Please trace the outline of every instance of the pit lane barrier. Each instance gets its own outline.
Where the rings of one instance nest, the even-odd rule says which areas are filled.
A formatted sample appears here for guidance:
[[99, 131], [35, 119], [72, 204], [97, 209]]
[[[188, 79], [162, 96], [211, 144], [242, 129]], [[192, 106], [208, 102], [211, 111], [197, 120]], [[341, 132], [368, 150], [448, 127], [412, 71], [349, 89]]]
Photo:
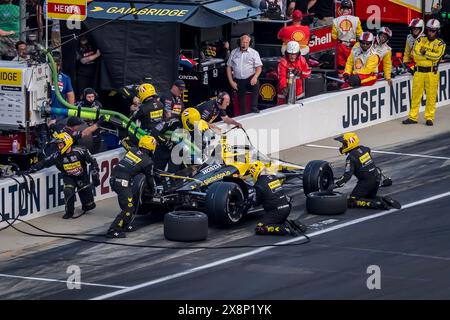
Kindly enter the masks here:
[[[332, 92], [304, 99], [295, 104], [278, 106], [265, 110], [258, 114], [250, 114], [235, 118], [247, 129], [253, 144], [264, 154], [272, 154], [294, 147], [359, 129], [407, 116], [410, 106], [412, 78], [409, 74], [394, 78], [392, 89], [385, 80], [378, 82], [372, 86]], [[28, 194], [22, 177], [16, 178], [23, 183], [19, 185], [11, 179], [0, 179], [0, 210], [5, 217], [13, 219], [19, 214], [21, 219], [29, 220], [64, 210], [64, 204], [63, 185], [61, 175], [55, 167], [32, 174], [36, 186]], [[124, 154], [124, 149], [119, 149], [108, 151], [96, 155], [100, 170], [101, 185], [96, 188], [95, 201], [115, 196], [109, 185], [109, 179], [112, 168]], [[437, 108], [450, 104], [450, 63], [444, 63], [439, 66], [439, 85], [437, 97]], [[277, 133], [274, 138], [277, 143], [268, 144], [267, 136], [262, 139], [258, 139], [258, 132], [265, 131], [270, 135], [271, 130]], [[225, 131], [229, 126], [221, 122], [219, 126]], [[229, 134], [242, 134], [241, 130], [233, 130]], [[420, 110], [424, 110], [425, 101], [423, 97]], [[6, 223], [0, 221], [0, 228], [5, 227]], [[76, 206], [81, 206], [77, 196]]]

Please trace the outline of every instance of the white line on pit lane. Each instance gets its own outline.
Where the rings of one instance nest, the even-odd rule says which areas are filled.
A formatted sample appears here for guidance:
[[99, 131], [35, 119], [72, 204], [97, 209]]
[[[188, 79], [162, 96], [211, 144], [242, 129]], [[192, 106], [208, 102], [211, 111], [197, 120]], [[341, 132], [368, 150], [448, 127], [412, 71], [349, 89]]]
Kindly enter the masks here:
[[[6, 274], [1, 274], [0, 272], [0, 277], [9, 278], [13, 278], [27, 280], [41, 281], [48, 282], [69, 283], [65, 280], [52, 279], [48, 278], [32, 277], [21, 276]], [[79, 282], [69, 282], [74, 285], [79, 284], [85, 286], [91, 286], [102, 287], [119, 289], [123, 289], [130, 288], [125, 286], [121, 286], [102, 284], [95, 283]]]
[[[229, 262], [239, 260], [275, 248], [273, 247], [263, 247], [248, 252], [226, 258], [204, 265], [177, 273], [169, 275], [153, 280], [100, 296], [95, 297], [89, 300], [104, 300], [147, 287], [191, 274], [225, 264]], [[306, 234], [310, 237], [310, 238], [349, 226], [390, 214], [391, 213], [399, 211], [436, 200], [445, 197], [450, 196], [450, 191], [404, 205], [401, 210], [393, 209], [364, 217], [342, 223], [329, 228]], [[278, 245], [294, 243], [305, 238], [301, 236], [292, 239], [276, 243]]]
[[[375, 150], [371, 150], [372, 153], [388, 154], [393, 155], [406, 156], [423, 158], [427, 158], [443, 160], [450, 160], [450, 157], [435, 156], [429, 155], [418, 154], [402, 153], [386, 151]], [[327, 149], [334, 149], [338, 150], [340, 148], [339, 147], [310, 144], [306, 144], [305, 146], [310, 147], [320, 148]]]

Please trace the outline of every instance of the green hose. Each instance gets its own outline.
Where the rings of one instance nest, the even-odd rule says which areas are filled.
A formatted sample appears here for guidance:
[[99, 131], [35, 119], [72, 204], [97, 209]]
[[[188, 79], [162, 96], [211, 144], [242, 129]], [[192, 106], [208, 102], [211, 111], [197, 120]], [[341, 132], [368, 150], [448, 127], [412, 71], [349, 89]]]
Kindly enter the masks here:
[[[94, 110], [92, 108], [80, 107], [68, 103], [62, 96], [58, 85], [54, 85], [56, 97], [61, 104], [67, 108], [67, 115], [72, 116], [77, 116], [83, 119], [92, 120], [97, 120], [98, 115], [104, 115], [107, 123], [112, 116], [121, 121], [121, 126], [128, 130], [129, 134], [135, 136], [138, 140], [145, 135], [151, 135], [147, 131], [137, 126], [137, 124], [129, 119], [129, 118], [118, 112], [104, 109]], [[47, 50], [44, 51], [48, 59], [52, 74], [52, 80], [54, 84], [58, 84], [58, 73], [56, 64], [51, 53]], [[201, 154], [201, 150], [194, 144], [190, 141], [186, 140], [182, 135], [175, 134], [177, 139], [181, 139], [197, 154]], [[167, 131], [163, 134], [170, 139], [172, 132]]]

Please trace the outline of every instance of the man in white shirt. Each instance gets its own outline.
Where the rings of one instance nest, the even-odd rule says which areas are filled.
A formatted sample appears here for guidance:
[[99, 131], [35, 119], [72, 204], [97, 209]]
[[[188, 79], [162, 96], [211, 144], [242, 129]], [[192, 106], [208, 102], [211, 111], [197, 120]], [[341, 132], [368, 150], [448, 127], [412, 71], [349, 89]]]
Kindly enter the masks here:
[[18, 41], [15, 45], [16, 51], [17, 53], [16, 56], [11, 60], [14, 61], [22, 63], [26, 63], [29, 58], [28, 54], [27, 53], [27, 44], [23, 41]]
[[246, 114], [246, 92], [247, 90], [251, 91], [251, 111], [255, 113], [259, 113], [259, 110], [257, 106], [258, 102], [259, 88], [260, 87], [258, 78], [262, 71], [262, 62], [258, 52], [250, 47], [252, 38], [247, 34], [243, 34], [239, 39], [239, 47], [231, 51], [231, 53], [227, 63], [227, 74], [228, 80], [232, 89], [237, 91], [241, 114]]

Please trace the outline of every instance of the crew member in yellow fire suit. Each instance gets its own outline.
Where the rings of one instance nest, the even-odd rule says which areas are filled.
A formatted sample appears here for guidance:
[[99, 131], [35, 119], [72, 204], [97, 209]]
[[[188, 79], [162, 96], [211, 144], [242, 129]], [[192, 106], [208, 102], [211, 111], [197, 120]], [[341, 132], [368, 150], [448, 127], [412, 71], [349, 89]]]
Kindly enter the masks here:
[[423, 36], [416, 40], [413, 50], [413, 56], [415, 63], [414, 74], [412, 88], [412, 93], [411, 108], [407, 119], [402, 122], [404, 124], [417, 124], [419, 109], [424, 90], [425, 88], [426, 97], [425, 118], [427, 126], [432, 126], [435, 117], [436, 101], [439, 80], [438, 65], [440, 60], [445, 53], [446, 45], [444, 41], [438, 37], [440, 26], [440, 22], [435, 19], [430, 19], [426, 25], [426, 36]]

